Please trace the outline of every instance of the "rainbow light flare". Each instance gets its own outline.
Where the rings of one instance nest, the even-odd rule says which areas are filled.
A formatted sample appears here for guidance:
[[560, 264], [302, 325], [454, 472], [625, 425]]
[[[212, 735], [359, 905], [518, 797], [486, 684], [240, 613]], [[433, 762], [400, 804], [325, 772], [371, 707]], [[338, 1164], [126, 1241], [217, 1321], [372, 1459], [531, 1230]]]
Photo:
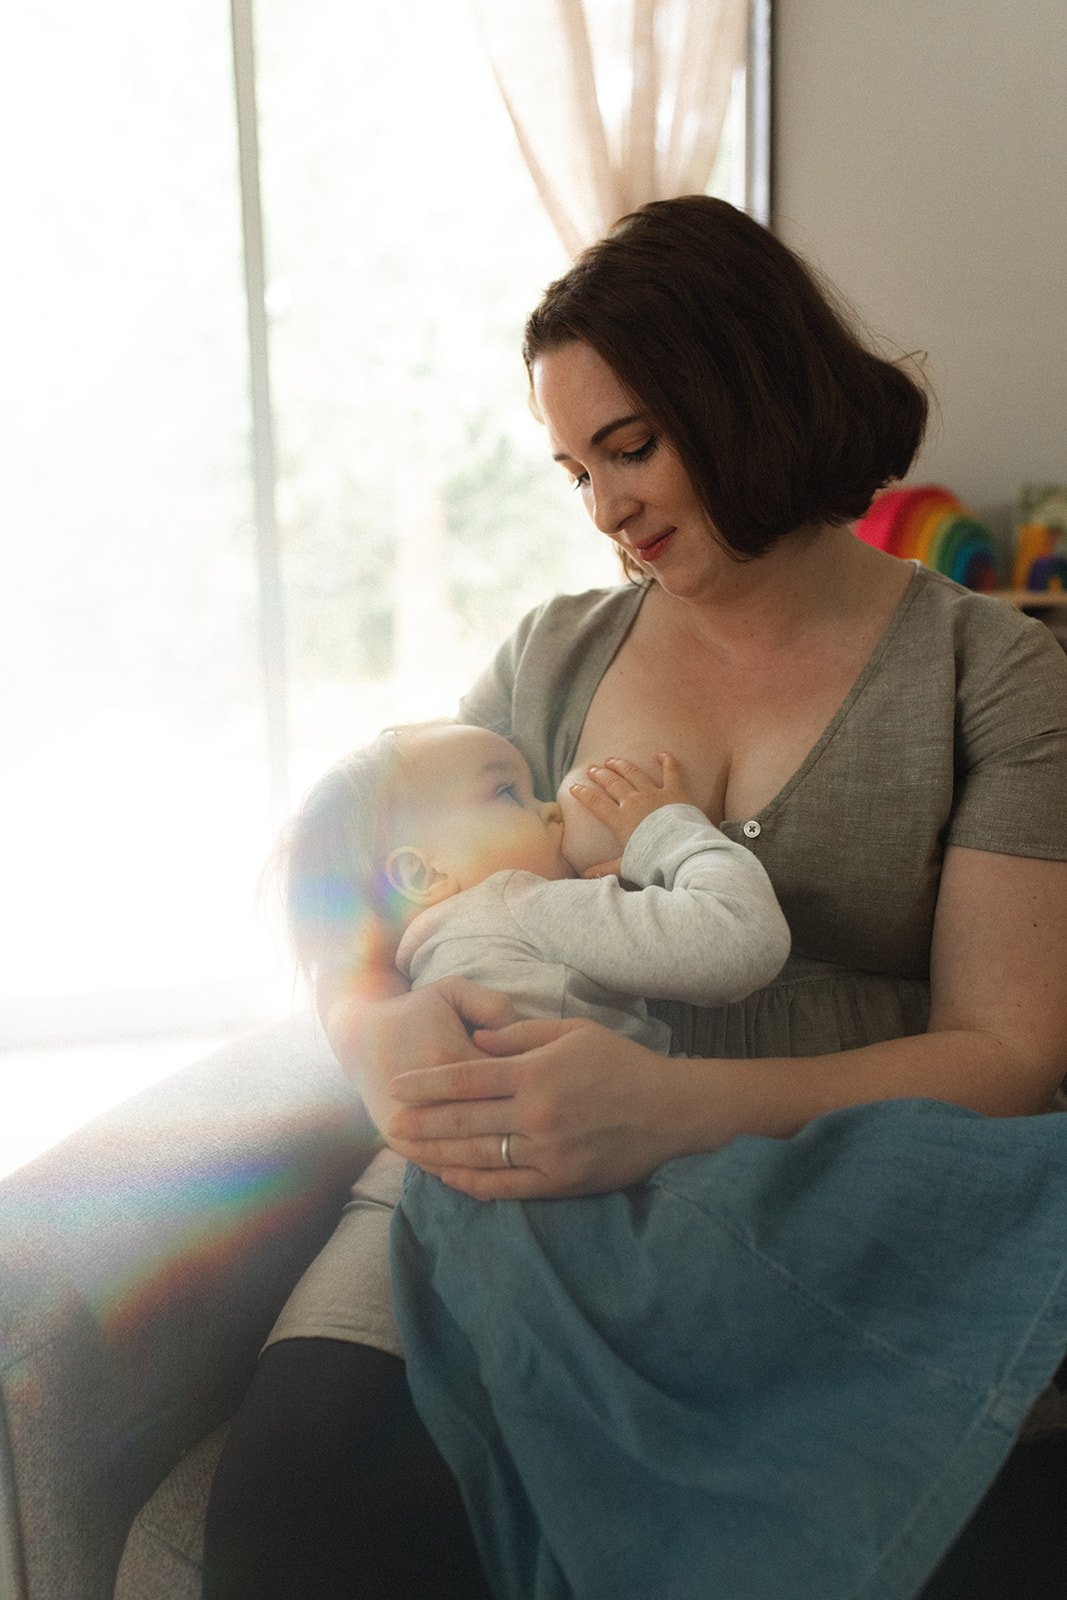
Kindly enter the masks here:
[[251, 1076], [248, 1108], [230, 1102], [205, 1113], [168, 1117], [166, 1141], [161, 1143], [157, 1124], [115, 1121], [95, 1139], [88, 1160], [65, 1166], [53, 1161], [51, 1152], [7, 1180], [20, 1234], [29, 1251], [35, 1238], [44, 1240], [52, 1262], [48, 1274], [26, 1273], [21, 1309], [0, 1349], [5, 1385], [40, 1381], [33, 1355], [41, 1327], [80, 1326], [99, 1353], [125, 1348], [140, 1376], [126, 1369], [135, 1389], [151, 1389], [158, 1352], [151, 1352], [152, 1328], [165, 1327], [179, 1305], [194, 1318], [225, 1293], [244, 1294], [243, 1266], [277, 1248], [282, 1273], [304, 1233], [314, 1246], [314, 1219], [335, 1204], [339, 1212], [346, 1190], [377, 1140], [369, 1124], [352, 1132], [342, 1126], [341, 1102], [335, 1099], [301, 1107], [299, 1087], [290, 1102], [264, 1117]]
[[[300, 1168], [274, 1159], [232, 1161], [213, 1170], [191, 1174], [174, 1171], [160, 1183], [158, 1173], [151, 1182], [135, 1180], [122, 1188], [123, 1204], [136, 1208], [154, 1244], [132, 1270], [112, 1276], [87, 1298], [104, 1338], [121, 1340], [131, 1329], [150, 1324], [162, 1309], [186, 1298], [199, 1282], [225, 1278], [232, 1263], [273, 1239], [286, 1236], [314, 1209], [317, 1196], [307, 1193]], [[114, 1190], [108, 1200], [114, 1205]]]

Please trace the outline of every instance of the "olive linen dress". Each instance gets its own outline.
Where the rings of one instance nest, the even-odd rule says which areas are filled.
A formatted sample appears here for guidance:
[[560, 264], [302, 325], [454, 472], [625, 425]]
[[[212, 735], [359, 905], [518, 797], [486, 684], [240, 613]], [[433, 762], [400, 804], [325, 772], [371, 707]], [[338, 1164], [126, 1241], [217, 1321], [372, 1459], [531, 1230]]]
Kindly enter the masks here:
[[[676, 1053], [734, 1058], [815, 1055], [923, 1031], [927, 1020], [930, 946], [942, 855], [947, 844], [1044, 859], [1067, 859], [1067, 659], [1044, 626], [997, 599], [966, 590], [928, 569], [917, 567], [881, 639], [824, 733], [774, 799], [754, 816], [725, 821], [721, 831], [753, 850], [767, 870], [791, 929], [793, 954], [777, 981], [748, 1000], [716, 1011], [668, 1010]], [[461, 720], [490, 727], [516, 743], [530, 764], [537, 793], [550, 798], [570, 768], [593, 693], [638, 612], [648, 586], [626, 586], [551, 601], [527, 618], [459, 708]]]
[[[740, 1139], [718, 1154], [671, 1162], [635, 1191], [581, 1200], [480, 1205], [429, 1181], [396, 1214], [392, 1236], [400, 1322], [416, 1403], [460, 1482], [494, 1591], [526, 1600], [728, 1594], [733, 1598], [913, 1595], [977, 1502], [1067, 1345], [1067, 1174], [1063, 1122], [1052, 1116], [997, 1122], [929, 1101], [904, 1101], [821, 1117], [792, 1140]], [[744, 1057], [818, 1054], [921, 1031], [927, 1019], [929, 950], [941, 857], [947, 843], [1057, 860], [1067, 856], [1067, 664], [1042, 626], [917, 568], [882, 638], [822, 738], [768, 807], [722, 828], [763, 861], [791, 926], [794, 953], [776, 982], [744, 1001], [710, 1012], [663, 1006], [677, 1053]], [[522, 624], [460, 709], [462, 719], [494, 727], [521, 747], [547, 797], [570, 766], [589, 700], [648, 591], [625, 587], [551, 601]], [[321, 1332], [398, 1348], [381, 1296], [385, 1274], [378, 1247], [399, 1167], [387, 1152], [283, 1315], [274, 1338]], [[352, 1269], [361, 1249], [375, 1260], [375, 1281]]]

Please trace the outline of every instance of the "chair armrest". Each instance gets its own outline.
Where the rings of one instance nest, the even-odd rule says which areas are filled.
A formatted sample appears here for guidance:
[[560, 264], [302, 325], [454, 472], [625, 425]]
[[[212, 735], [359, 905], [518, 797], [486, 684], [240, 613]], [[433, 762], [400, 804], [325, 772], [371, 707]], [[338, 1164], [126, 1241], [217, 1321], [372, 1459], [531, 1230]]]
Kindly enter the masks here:
[[292, 1286], [330, 1232], [353, 1181], [377, 1145], [377, 1135], [315, 1023], [303, 1017], [238, 1041], [107, 1113], [0, 1185], [0, 1600], [108, 1600], [131, 1520], [181, 1454], [237, 1407], [263, 1340]]

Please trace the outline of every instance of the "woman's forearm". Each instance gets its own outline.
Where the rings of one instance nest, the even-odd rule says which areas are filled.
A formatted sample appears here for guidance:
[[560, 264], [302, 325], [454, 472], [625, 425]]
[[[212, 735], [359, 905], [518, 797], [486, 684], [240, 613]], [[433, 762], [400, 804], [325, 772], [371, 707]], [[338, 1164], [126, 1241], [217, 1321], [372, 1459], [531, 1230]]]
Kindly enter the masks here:
[[[474, 1035], [486, 1059], [408, 1072], [389, 1085], [399, 1108], [389, 1127], [389, 1140], [403, 1155], [477, 1199], [540, 1198], [606, 1192], [640, 1181], [672, 1157], [714, 1152], [742, 1134], [788, 1137], [825, 1112], [877, 1101], [920, 1098], [957, 1103], [989, 1115], [1031, 1114], [1047, 1109], [1065, 1065], [1052, 1056], [977, 1029], [948, 1029], [816, 1057], [731, 1060], [660, 1057], [634, 1041], [586, 1021], [541, 1020]], [[501, 1164], [500, 1138], [509, 1133], [512, 1167]]]
[[398, 973], [393, 983], [385, 972], [318, 995], [325, 1031], [343, 1071], [357, 1086], [377, 1127], [383, 1132], [399, 1106], [392, 1096], [390, 1084], [399, 1073], [480, 1058], [481, 1053], [470, 1040], [474, 1028], [498, 1028], [514, 1022], [515, 1014], [508, 997], [461, 979], [447, 979], [412, 990]]
[[671, 1098], [681, 1154], [716, 1148], [744, 1132], [787, 1138], [815, 1117], [835, 1109], [889, 1099], [926, 1098], [946, 1100], [995, 1117], [1034, 1113], [1047, 1109], [1066, 1065], [1050, 1056], [1037, 1058], [998, 1036], [972, 1030], [958, 1029], [925, 1033], [817, 1057], [738, 1060], [693, 1060], [672, 1062], [679, 1070]]
[[332, 1044], [331, 1020], [335, 1031], [346, 1031], [346, 1023], [353, 1013], [381, 1001], [391, 999], [408, 991], [409, 985], [392, 963], [364, 964], [359, 967], [316, 973], [314, 989], [315, 1008]]

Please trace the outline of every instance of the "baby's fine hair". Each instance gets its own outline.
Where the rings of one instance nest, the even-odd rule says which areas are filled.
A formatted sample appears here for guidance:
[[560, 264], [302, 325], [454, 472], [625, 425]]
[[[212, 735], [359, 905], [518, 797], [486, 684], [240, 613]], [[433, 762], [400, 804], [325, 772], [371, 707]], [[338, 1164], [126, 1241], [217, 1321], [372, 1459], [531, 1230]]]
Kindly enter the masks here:
[[385, 862], [394, 843], [393, 826], [403, 786], [403, 747], [400, 729], [389, 729], [368, 745], [341, 758], [314, 784], [285, 829], [278, 852], [279, 880], [291, 945], [301, 972], [310, 980], [323, 973], [358, 966], [373, 959], [380, 943], [399, 931], [400, 907], [385, 875]]

